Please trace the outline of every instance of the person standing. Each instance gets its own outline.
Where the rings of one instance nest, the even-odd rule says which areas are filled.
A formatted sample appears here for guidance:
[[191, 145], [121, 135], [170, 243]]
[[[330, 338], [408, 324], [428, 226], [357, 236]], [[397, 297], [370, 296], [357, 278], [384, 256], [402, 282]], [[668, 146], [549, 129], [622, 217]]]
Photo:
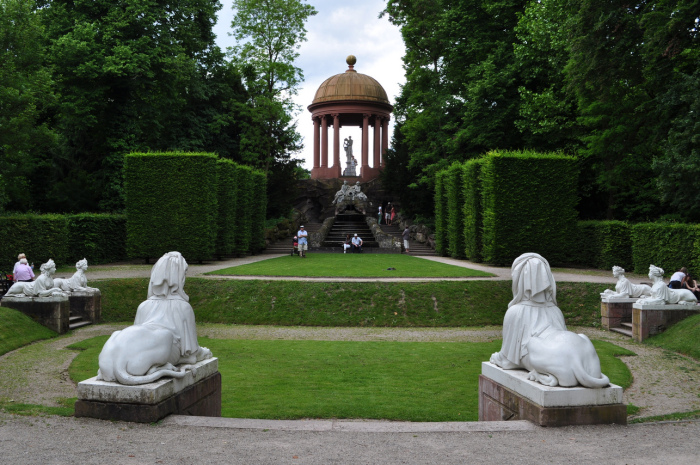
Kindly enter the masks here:
[[353, 238], [352, 239], [352, 246], [353, 253], [361, 253], [362, 251], [362, 245], [363, 241], [362, 240], [358, 235], [359, 234], [355, 233]]
[[382, 207], [383, 206], [379, 205], [378, 210], [378, 224], [381, 224], [382, 216]]
[[390, 223], [390, 206], [392, 209], [390, 201], [387, 205], [385, 212], [385, 224], [389, 225]]
[[410, 231], [408, 226], [406, 226], [402, 233], [402, 237], [404, 246], [406, 253], [409, 253], [409, 243]]
[[30, 282], [34, 280], [35, 276], [31, 268], [28, 264], [26, 258], [22, 258], [18, 263], [15, 268], [14, 273], [14, 282]]
[[390, 221], [389, 225], [393, 225], [393, 223], [395, 216], [395, 210], [394, 206], [391, 207], [390, 216]]
[[306, 250], [308, 249], [308, 245], [307, 240], [308, 234], [303, 225], [301, 225], [299, 230], [297, 234], [298, 240], [298, 249], [300, 257], [305, 258], [306, 256]]

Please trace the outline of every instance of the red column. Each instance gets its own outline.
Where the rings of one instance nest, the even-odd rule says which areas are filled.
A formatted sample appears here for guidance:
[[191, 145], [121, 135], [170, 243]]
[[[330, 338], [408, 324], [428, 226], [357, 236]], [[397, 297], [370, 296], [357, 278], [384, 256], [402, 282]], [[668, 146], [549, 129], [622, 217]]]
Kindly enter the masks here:
[[333, 120], [334, 136], [333, 147], [333, 151], [334, 167], [342, 170], [340, 162], [340, 154], [339, 149], [340, 151], [339, 128], [340, 127], [339, 120], [339, 114], [335, 113], [337, 114], [332, 114]]
[[362, 139], [362, 155], [361, 166], [363, 171], [365, 167], [369, 167], [368, 162], [368, 148], [369, 150], [368, 144], [369, 140], [368, 133], [368, 122], [370, 115], [368, 114], [363, 114]]
[[388, 128], [389, 116], [383, 120], [382, 129], [382, 138], [381, 161], [381, 167], [383, 168], [385, 165], [385, 155], [388, 148]]
[[321, 123], [322, 124], [321, 131], [321, 168], [328, 168], [328, 128], [327, 119], [325, 115], [323, 115]]
[[313, 168], [319, 168], [320, 164], [320, 130], [319, 121], [317, 117], [312, 118], [314, 126], [313, 147]]
[[374, 156], [373, 163], [373, 168], [379, 168], [380, 164], [380, 141], [381, 119], [379, 115], [375, 116], [373, 127], [374, 129], [374, 145], [373, 152]]

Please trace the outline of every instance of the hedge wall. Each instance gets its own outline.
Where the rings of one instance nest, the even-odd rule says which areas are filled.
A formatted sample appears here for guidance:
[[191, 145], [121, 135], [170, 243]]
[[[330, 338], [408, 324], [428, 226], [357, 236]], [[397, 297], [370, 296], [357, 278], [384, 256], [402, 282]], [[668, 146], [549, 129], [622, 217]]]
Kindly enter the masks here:
[[570, 248], [574, 245], [576, 231], [577, 213], [575, 209], [577, 202], [576, 194], [578, 171], [575, 158], [566, 156], [528, 152], [503, 152], [493, 151], [486, 155], [482, 168], [483, 204], [483, 255], [486, 262], [507, 266], [519, 255], [526, 252], [535, 252], [540, 254], [552, 264], [566, 263]]
[[650, 263], [663, 268], [667, 277], [680, 268], [684, 266], [688, 268], [692, 275], [696, 276], [700, 275], [700, 226], [691, 224], [647, 223], [642, 223], [631, 226], [632, 253], [635, 273], [648, 274]]
[[448, 213], [447, 206], [447, 201], [445, 185], [445, 180], [447, 173], [446, 169], [436, 173], [435, 178], [435, 246], [437, 254], [445, 256], [449, 246], [447, 230]]
[[234, 252], [238, 255], [244, 255], [249, 252], [251, 243], [252, 221], [253, 184], [252, 177], [253, 169], [247, 166], [237, 164], [236, 169], [237, 199], [238, 203], [235, 222], [235, 237]]
[[125, 157], [125, 182], [127, 225], [127, 253], [129, 257], [158, 258], [168, 251], [179, 251], [189, 261], [210, 259], [214, 254], [217, 230], [217, 184], [216, 155], [205, 153], [131, 153]]
[[455, 162], [446, 170], [444, 181], [444, 194], [446, 198], [448, 247], [447, 251], [450, 256], [454, 258], [465, 258], [464, 223], [464, 200], [463, 177], [463, 164]]
[[464, 191], [463, 195], [464, 201], [463, 211], [464, 221], [464, 239], [465, 255], [469, 260], [479, 262], [482, 260], [482, 230], [483, 226], [482, 213], [482, 193], [480, 176], [483, 159], [474, 159], [466, 162], [463, 166], [463, 187]]
[[225, 255], [230, 255], [234, 254], [236, 232], [235, 223], [238, 208], [238, 203], [237, 198], [238, 194], [236, 178], [237, 165], [229, 159], [219, 159], [217, 162], [217, 199], [218, 207], [217, 230], [217, 236], [215, 250], [216, 255], [220, 258]]
[[0, 260], [0, 271], [10, 274], [19, 253], [25, 253], [29, 262], [35, 264], [35, 273], [50, 257], [59, 266], [72, 264], [83, 258], [87, 258], [89, 264], [114, 262], [125, 258], [126, 221], [124, 215], [94, 214], [85, 213], [73, 215], [48, 214], [44, 215], [32, 214], [0, 216], [0, 233], [4, 239]]
[[631, 229], [629, 224], [621, 221], [580, 221], [578, 225], [577, 243], [572, 247], [570, 259], [572, 263], [602, 269], [610, 269], [614, 266], [620, 266], [629, 271], [633, 271]]
[[253, 170], [251, 174], [251, 178], [253, 185], [253, 198], [251, 204], [251, 243], [250, 250], [254, 253], [258, 253], [265, 248], [266, 244], [265, 237], [265, 224], [267, 208], [267, 180], [264, 172], [257, 170]]

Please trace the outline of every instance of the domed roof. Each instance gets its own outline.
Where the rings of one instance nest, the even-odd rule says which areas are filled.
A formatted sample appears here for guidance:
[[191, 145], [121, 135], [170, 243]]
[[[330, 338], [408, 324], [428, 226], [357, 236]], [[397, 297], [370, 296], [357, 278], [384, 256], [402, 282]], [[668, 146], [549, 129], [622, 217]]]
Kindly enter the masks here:
[[348, 100], [374, 102], [390, 104], [386, 92], [380, 84], [373, 78], [367, 75], [358, 73], [354, 70], [354, 65], [356, 61], [355, 56], [349, 55], [346, 61], [350, 68], [343, 73], [335, 75], [325, 80], [320, 86], [316, 92], [312, 105], [319, 103]]

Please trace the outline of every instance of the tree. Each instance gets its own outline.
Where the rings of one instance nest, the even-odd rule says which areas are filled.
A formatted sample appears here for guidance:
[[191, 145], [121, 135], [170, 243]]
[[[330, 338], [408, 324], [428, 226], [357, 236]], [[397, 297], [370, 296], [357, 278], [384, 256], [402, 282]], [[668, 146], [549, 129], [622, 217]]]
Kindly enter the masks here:
[[263, 168], [267, 174], [273, 163], [289, 158], [291, 153], [301, 150], [300, 138], [292, 121], [292, 115], [297, 110], [291, 98], [296, 95], [298, 86], [303, 80], [302, 70], [294, 65], [301, 42], [306, 41], [305, 23], [309, 17], [316, 14], [316, 10], [302, 0], [234, 0], [233, 7], [236, 13], [231, 25], [237, 45], [229, 49], [229, 55], [244, 77], [250, 97], [248, 104], [248, 123], [243, 132], [241, 142], [241, 156], [244, 162]]

